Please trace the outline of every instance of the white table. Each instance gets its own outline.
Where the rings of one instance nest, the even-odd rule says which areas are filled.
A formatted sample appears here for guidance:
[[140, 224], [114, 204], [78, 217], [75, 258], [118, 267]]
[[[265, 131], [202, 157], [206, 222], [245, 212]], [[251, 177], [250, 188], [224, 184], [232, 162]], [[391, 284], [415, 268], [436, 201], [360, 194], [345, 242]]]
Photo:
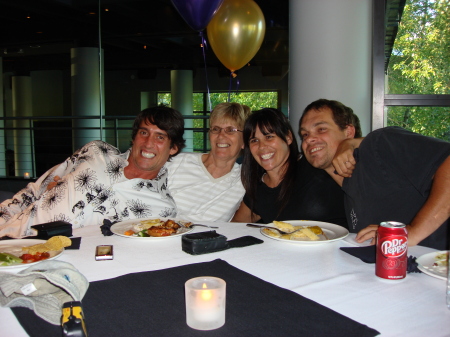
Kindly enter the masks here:
[[[220, 252], [196, 256], [189, 255], [181, 250], [181, 237], [157, 240], [134, 239], [115, 236], [104, 237], [97, 226], [91, 226], [74, 230], [74, 236], [82, 236], [80, 250], [66, 250], [58, 259], [74, 264], [90, 281], [106, 279], [130, 273], [163, 269], [188, 264], [221, 259], [240, 269], [271, 283], [298, 293], [357, 321], [378, 330], [384, 336], [450, 336], [450, 312], [447, 308], [445, 299], [446, 281], [423, 274], [409, 273], [405, 279], [398, 282], [384, 281], [374, 276], [375, 265], [364, 263], [358, 259], [340, 250], [339, 247], [352, 245], [354, 234], [344, 240], [317, 245], [304, 245], [273, 240], [260, 234], [259, 229], [246, 227], [245, 224], [231, 223], [204, 223], [220, 227], [216, 231], [231, 240], [248, 234], [265, 240], [263, 244], [242, 248], [235, 248]], [[5, 337], [27, 336], [10, 309], [0, 307], [0, 330]], [[114, 244], [114, 261], [95, 261], [94, 257], [95, 247], [102, 244]], [[434, 250], [429, 248], [417, 246], [409, 249], [408, 254], [418, 257]], [[204, 228], [196, 227], [195, 232], [204, 231]]]

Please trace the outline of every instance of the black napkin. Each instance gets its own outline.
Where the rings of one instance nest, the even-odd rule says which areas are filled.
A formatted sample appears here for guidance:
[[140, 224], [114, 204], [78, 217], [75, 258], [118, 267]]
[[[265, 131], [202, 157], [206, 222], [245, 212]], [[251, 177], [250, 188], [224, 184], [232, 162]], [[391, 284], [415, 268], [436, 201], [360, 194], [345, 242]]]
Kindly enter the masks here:
[[101, 231], [104, 236], [112, 236], [114, 234], [110, 229], [111, 227], [115, 222], [114, 223], [107, 219], [104, 219], [103, 221], [103, 225], [100, 226]]
[[376, 259], [376, 246], [374, 245], [369, 245], [371, 246], [355, 247], [340, 247], [341, 250], [345, 252], [362, 260], [363, 262], [368, 263], [375, 263]]
[[[276, 286], [240, 270], [220, 259], [209, 262], [188, 265], [156, 271], [130, 274], [107, 280], [92, 282], [82, 302], [89, 336], [203, 336], [278, 336], [376, 336], [379, 332], [291, 291]], [[201, 276], [214, 276], [226, 280], [226, 321], [224, 326], [216, 330], [200, 331], [189, 328], [186, 323], [184, 284], [188, 279]], [[31, 336], [61, 336], [61, 328], [39, 319], [31, 310], [23, 308], [12, 308], [14, 313], [26, 331]]]
[[260, 244], [264, 242], [264, 241], [255, 237], [251, 236], [244, 236], [235, 239], [229, 240], [227, 241], [231, 249], [232, 248], [240, 248], [245, 247], [256, 244]]
[[[370, 246], [358, 247], [340, 247], [341, 250], [347, 253], [360, 259], [366, 263], [376, 263], [376, 245], [370, 245]], [[418, 268], [418, 264], [416, 262], [416, 257], [409, 256], [407, 260], [407, 273], [422, 273]]]
[[71, 245], [67, 247], [65, 247], [66, 251], [67, 249], [78, 250], [80, 248], [81, 238], [82, 237], [70, 237], [71, 241]]

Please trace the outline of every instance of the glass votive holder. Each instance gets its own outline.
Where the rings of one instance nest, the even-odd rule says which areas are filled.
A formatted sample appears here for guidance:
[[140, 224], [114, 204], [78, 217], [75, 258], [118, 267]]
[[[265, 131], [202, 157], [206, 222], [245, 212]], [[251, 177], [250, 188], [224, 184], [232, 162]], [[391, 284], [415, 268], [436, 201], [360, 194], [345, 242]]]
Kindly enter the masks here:
[[30, 179], [30, 173], [28, 172], [24, 172], [24, 177], [23, 175], [24, 179]]
[[447, 257], [447, 264], [448, 268], [447, 273], [447, 281], [446, 298], [447, 306], [450, 311], [450, 253]]
[[186, 314], [186, 321], [188, 326], [194, 329], [201, 330], [211, 330], [219, 328], [224, 325], [225, 321], [226, 289], [226, 282], [222, 279], [215, 277], [204, 276], [190, 279], [185, 284]]

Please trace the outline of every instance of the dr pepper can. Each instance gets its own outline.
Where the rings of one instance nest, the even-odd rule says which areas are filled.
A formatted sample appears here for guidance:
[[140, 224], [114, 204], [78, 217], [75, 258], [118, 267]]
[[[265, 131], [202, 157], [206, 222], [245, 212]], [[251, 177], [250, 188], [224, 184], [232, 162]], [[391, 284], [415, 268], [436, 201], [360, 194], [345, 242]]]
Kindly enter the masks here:
[[381, 278], [391, 280], [405, 279], [407, 266], [407, 258], [408, 236], [405, 224], [399, 222], [389, 221], [380, 223], [377, 233], [376, 267], [375, 275]]

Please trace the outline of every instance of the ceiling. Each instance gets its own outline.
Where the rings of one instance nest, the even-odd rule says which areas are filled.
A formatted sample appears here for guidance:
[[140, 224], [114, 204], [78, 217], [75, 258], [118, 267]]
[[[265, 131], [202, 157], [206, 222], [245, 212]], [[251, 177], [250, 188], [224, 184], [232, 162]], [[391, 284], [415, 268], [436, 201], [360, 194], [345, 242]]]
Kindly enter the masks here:
[[[104, 60], [105, 70], [135, 69], [144, 72], [152, 73], [161, 68], [176, 69], [193, 69], [205, 66], [199, 33], [188, 26], [169, 0], [148, 0], [144, 1], [122, 0], [101, 0], [100, 6], [97, 0], [0, 0], [0, 26], [1, 30], [0, 47], [2, 54], [4, 71], [27, 72], [34, 70], [70, 69], [70, 47], [81, 47], [98, 46], [99, 30], [99, 22], [101, 26], [101, 45], [104, 50]], [[288, 0], [255, 0], [264, 14], [266, 22], [266, 33], [263, 45], [252, 61], [252, 65], [280, 68], [288, 63]], [[210, 49], [205, 50], [207, 67], [225, 68]]]
[[[35, 70], [70, 69], [70, 48], [77, 47], [98, 46], [99, 36], [104, 53], [104, 62], [105, 70], [135, 70], [150, 77], [158, 69], [194, 69], [205, 66], [199, 33], [188, 26], [169, 0], [148, 0], [144, 1], [122, 0], [101, 0], [101, 6], [98, 0], [0, 0], [0, 51], [3, 58], [3, 72], [28, 73]], [[288, 42], [289, 0], [255, 0], [263, 12], [266, 23], [266, 32], [264, 41], [260, 49], [251, 62], [250, 66], [260, 66], [264, 75], [277, 75], [287, 67], [289, 50]], [[390, 50], [396, 33], [396, 24], [404, 5], [404, 0], [387, 0], [393, 24], [386, 39], [386, 50]], [[229, 75], [229, 71], [224, 67], [210, 48], [206, 50], [206, 66], [216, 67], [225, 74]], [[99, 23], [102, 28], [99, 35]]]

